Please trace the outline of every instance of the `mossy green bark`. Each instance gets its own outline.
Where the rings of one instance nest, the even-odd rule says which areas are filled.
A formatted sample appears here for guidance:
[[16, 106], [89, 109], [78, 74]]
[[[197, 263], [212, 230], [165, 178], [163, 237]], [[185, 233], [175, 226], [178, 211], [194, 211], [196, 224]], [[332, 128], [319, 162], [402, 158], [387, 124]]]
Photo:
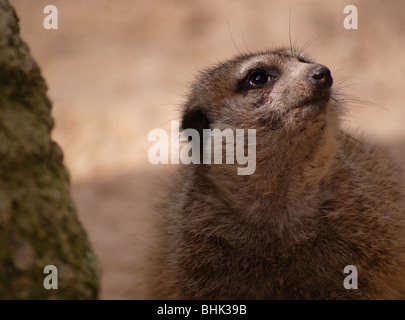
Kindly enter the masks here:
[[[77, 218], [69, 190], [69, 176], [63, 164], [63, 153], [56, 143], [51, 141], [50, 134], [54, 123], [50, 115], [51, 104], [46, 95], [46, 84], [41, 76], [39, 68], [29, 53], [29, 49], [19, 36], [18, 18], [7, 0], [0, 0], [0, 299], [93, 299], [98, 297], [98, 270], [96, 260], [90, 246], [85, 232]], [[43, 272], [46, 265], [55, 265], [58, 271], [58, 289], [45, 289], [43, 283], [46, 276]]]

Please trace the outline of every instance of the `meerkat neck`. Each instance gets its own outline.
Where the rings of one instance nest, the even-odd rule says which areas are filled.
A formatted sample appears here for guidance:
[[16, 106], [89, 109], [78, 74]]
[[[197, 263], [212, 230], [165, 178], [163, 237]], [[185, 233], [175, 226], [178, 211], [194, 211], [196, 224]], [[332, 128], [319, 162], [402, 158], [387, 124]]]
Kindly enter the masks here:
[[231, 166], [212, 167], [210, 171], [211, 181], [217, 185], [221, 198], [227, 200], [233, 211], [238, 211], [246, 222], [254, 224], [257, 222], [257, 227], [266, 226], [266, 221], [275, 228], [277, 233], [282, 233], [287, 225], [291, 228], [290, 222], [298, 222], [312, 213], [315, 204], [319, 201], [320, 183], [322, 179], [326, 179], [330, 168], [333, 164], [337, 148], [337, 142], [333, 128], [325, 126], [316, 130], [310, 134], [306, 134], [306, 138], [294, 139], [287, 136], [281, 137], [272, 143], [259, 135], [257, 140], [258, 148], [255, 173], [249, 176], [238, 176], [234, 173], [235, 168]]

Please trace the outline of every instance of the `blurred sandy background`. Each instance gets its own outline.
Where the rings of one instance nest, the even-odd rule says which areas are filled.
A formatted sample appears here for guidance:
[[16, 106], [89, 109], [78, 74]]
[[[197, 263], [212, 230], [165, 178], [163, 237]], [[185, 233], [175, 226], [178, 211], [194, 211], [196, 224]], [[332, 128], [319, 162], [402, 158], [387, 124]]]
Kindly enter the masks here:
[[[238, 53], [264, 49], [289, 44], [289, 15], [291, 19], [292, 41], [300, 47], [315, 39], [306, 52], [331, 69], [336, 83], [342, 81], [341, 86], [347, 93], [374, 104], [349, 104], [346, 124], [350, 130], [363, 132], [374, 141], [386, 144], [400, 163], [405, 161], [405, 58], [405, 1], [325, 1], [319, 0], [297, 1], [225, 1], [197, 0], [191, 1], [67, 0], [9, 0], [15, 7], [21, 20], [21, 33], [39, 64], [49, 87], [49, 96], [53, 102], [53, 113], [56, 123], [53, 136], [63, 149], [72, 180], [72, 192], [78, 208], [80, 218], [86, 228], [101, 265], [102, 299], [143, 298], [142, 274], [138, 273], [153, 225], [152, 200], [159, 192], [160, 179], [169, 167], [155, 167], [147, 163], [147, 152], [151, 145], [146, 138], [152, 128], [170, 128], [170, 120], [178, 118], [178, 109], [188, 85], [198, 70]], [[359, 30], [347, 30], [343, 28], [343, 7], [348, 4], [356, 5], [359, 11]], [[59, 30], [45, 30], [43, 26], [44, 6], [50, 4], [57, 5], [59, 16]]]

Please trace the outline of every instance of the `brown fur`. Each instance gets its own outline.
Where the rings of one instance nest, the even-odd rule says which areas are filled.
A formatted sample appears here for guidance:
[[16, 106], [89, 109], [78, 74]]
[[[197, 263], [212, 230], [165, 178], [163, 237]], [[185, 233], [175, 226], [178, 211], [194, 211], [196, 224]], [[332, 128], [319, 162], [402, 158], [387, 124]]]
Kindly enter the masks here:
[[[341, 108], [333, 97], [332, 89], [315, 90], [308, 79], [308, 72], [315, 64], [298, 54], [280, 48], [279, 50], [240, 56], [204, 72], [193, 87], [184, 108], [183, 117], [197, 108], [209, 119], [209, 128], [255, 128], [257, 139], [256, 172], [252, 175], [236, 175], [236, 165], [182, 165], [173, 178], [167, 201], [162, 206], [158, 247], [152, 267], [151, 298], [200, 299], [378, 299], [405, 298], [405, 206], [403, 188], [399, 180], [400, 175], [382, 150], [356, 141], [339, 132]], [[277, 70], [277, 78], [271, 86], [244, 91], [240, 89], [241, 81], [249, 70], [263, 67]], [[346, 265], [354, 265], [358, 268], [359, 289], [346, 290], [343, 285], [344, 275], [343, 270]]]

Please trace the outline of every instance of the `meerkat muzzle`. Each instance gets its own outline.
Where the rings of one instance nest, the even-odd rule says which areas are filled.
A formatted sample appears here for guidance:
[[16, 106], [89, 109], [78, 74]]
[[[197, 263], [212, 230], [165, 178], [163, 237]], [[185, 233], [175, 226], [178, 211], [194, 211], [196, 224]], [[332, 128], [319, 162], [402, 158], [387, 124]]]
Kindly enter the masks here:
[[310, 71], [309, 75], [309, 79], [311, 83], [315, 85], [318, 89], [326, 89], [331, 87], [333, 83], [333, 81], [330, 70], [326, 67], [321, 65], [315, 67]]

